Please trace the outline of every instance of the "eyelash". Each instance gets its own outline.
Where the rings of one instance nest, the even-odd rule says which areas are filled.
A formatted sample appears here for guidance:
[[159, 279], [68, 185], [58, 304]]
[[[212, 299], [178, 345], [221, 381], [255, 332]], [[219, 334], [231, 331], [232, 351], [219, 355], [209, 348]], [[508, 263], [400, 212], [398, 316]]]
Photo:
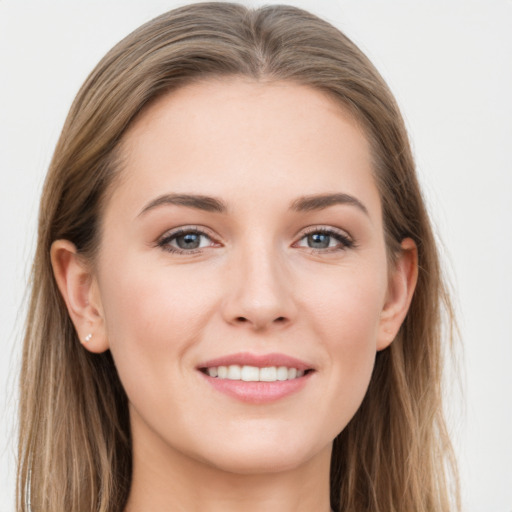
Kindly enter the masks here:
[[313, 226], [304, 231], [300, 239], [293, 244], [295, 246], [306, 237], [315, 234], [323, 234], [335, 239], [339, 243], [340, 247], [331, 247], [319, 249], [309, 247], [310, 252], [314, 254], [322, 254], [340, 251], [342, 251], [356, 247], [355, 242], [345, 233], [331, 227]]
[[[339, 243], [339, 247], [316, 248], [312, 247], [304, 247], [314, 254], [322, 254], [341, 251], [357, 247], [355, 242], [347, 235], [333, 228], [313, 226], [304, 231], [298, 241], [293, 244], [293, 247], [302, 247], [297, 244], [307, 237], [314, 234], [322, 234], [333, 238]], [[170, 253], [191, 255], [199, 253], [206, 248], [211, 246], [192, 249], [182, 249], [169, 245], [178, 238], [190, 234], [208, 238], [214, 244], [218, 244], [208, 232], [201, 228], [191, 226], [179, 228], [166, 234], [157, 241], [156, 245], [162, 249]]]
[[204, 248], [203, 246], [196, 249], [191, 249], [189, 250], [171, 246], [171, 242], [182, 236], [192, 234], [207, 238], [213, 242], [213, 237], [203, 229], [191, 226], [192, 227], [187, 227], [179, 228], [166, 234], [160, 239], [157, 242], [157, 246], [168, 252], [178, 254], [186, 254], [188, 255], [200, 253]]

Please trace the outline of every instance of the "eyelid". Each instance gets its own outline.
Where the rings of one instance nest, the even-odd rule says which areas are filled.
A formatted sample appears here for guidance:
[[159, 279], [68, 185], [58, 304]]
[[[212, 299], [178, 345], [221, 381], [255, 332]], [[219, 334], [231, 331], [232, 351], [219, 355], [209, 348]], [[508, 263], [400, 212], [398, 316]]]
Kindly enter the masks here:
[[[204, 226], [194, 225], [183, 225], [168, 230], [155, 241], [156, 246], [171, 253], [184, 254], [195, 254], [209, 248], [210, 247], [219, 246], [220, 244], [217, 237], [212, 230]], [[207, 247], [202, 247], [195, 249], [186, 250], [171, 246], [170, 247], [170, 242], [181, 235], [184, 235], [190, 233], [195, 233], [208, 238], [213, 243]]]
[[321, 249], [313, 248], [307, 248], [311, 251], [317, 253], [326, 253], [349, 249], [357, 246], [352, 236], [345, 230], [329, 225], [313, 225], [303, 228], [295, 237], [296, 240], [292, 246], [296, 246], [304, 238], [313, 233], [323, 233], [332, 236], [339, 241], [342, 247], [326, 248]]
[[297, 233], [296, 238], [303, 238], [303, 237], [313, 233], [320, 232], [330, 234], [335, 234], [343, 237], [353, 242], [353, 238], [351, 234], [347, 231], [343, 229], [330, 225], [324, 225], [315, 225], [307, 226]]
[[[155, 246], [172, 253], [192, 255], [203, 251], [208, 248], [222, 245], [217, 235], [210, 229], [204, 226], [194, 225], [183, 225], [168, 230], [155, 241]], [[312, 225], [304, 228], [294, 237], [295, 241], [291, 247], [303, 247], [297, 245], [301, 240], [311, 234], [316, 233], [323, 233], [331, 236], [338, 240], [342, 247], [320, 248], [309, 248], [312, 252], [325, 253], [334, 252], [356, 247], [353, 237], [345, 230], [329, 225]], [[170, 245], [171, 240], [188, 233], [195, 233], [207, 237], [211, 242], [210, 246], [187, 250], [178, 248]]]

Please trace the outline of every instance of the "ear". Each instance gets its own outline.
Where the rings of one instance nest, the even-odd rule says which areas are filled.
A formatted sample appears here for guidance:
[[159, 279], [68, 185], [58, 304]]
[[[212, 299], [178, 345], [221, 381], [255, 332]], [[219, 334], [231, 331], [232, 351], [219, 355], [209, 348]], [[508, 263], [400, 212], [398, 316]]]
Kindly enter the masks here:
[[58, 287], [67, 307], [71, 319], [81, 342], [87, 350], [96, 353], [101, 353], [109, 348], [106, 334], [104, 318], [99, 291], [96, 280], [84, 258], [78, 254], [75, 245], [66, 240], [57, 240], [51, 245], [51, 259], [53, 270]]
[[388, 289], [385, 303], [381, 314], [377, 344], [377, 351], [382, 350], [390, 345], [396, 336], [405, 318], [409, 308], [417, 282], [418, 272], [418, 251], [415, 243], [411, 238], [406, 238], [401, 243], [400, 253], [390, 272], [388, 283]]

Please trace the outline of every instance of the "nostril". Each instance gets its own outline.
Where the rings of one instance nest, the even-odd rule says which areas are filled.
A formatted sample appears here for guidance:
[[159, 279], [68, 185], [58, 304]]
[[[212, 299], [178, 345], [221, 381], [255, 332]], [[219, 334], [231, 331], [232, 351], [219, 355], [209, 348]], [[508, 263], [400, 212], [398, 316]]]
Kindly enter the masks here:
[[255, 318], [253, 321], [250, 317], [237, 316], [234, 320], [237, 324], [242, 324], [249, 323], [254, 325], [254, 327], [259, 329], [265, 326], [269, 326], [271, 324], [287, 324], [288, 318], [284, 316], [280, 316], [275, 318], [270, 322], [265, 321], [262, 319]]

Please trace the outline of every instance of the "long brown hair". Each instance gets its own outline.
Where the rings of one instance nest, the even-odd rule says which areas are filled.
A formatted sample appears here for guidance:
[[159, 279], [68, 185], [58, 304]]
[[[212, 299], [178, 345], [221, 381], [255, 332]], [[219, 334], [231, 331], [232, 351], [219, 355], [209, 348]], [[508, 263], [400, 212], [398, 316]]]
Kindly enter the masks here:
[[243, 76], [262, 81], [291, 81], [321, 90], [345, 106], [362, 125], [372, 147], [376, 182], [380, 191], [388, 250], [391, 260], [403, 238], [411, 237], [418, 246], [419, 279], [409, 312], [393, 344], [377, 354], [375, 368], [366, 397], [356, 415], [334, 442], [331, 469], [331, 502], [333, 510], [350, 512], [446, 512], [458, 507], [456, 470], [443, 416], [441, 385], [444, 353], [451, 337], [442, 335], [441, 316], [454, 321], [442, 276], [434, 237], [416, 176], [414, 163], [402, 117], [385, 82], [361, 51], [339, 30], [305, 11], [289, 6], [270, 6], [255, 10], [228, 3], [201, 3], [173, 10], [140, 27], [112, 49], [89, 76], [72, 105], [50, 166], [41, 201], [37, 250], [33, 267], [31, 300], [24, 343], [21, 388], [17, 511], [122, 511], [128, 495], [131, 476], [131, 442], [127, 402], [110, 353], [94, 354], [82, 349], [55, 282], [50, 259], [50, 244], [58, 239], [70, 239], [84, 256], [92, 259], [99, 242], [101, 212], [118, 169], [119, 145], [128, 126], [143, 109], [158, 97], [191, 82], [217, 76]]

